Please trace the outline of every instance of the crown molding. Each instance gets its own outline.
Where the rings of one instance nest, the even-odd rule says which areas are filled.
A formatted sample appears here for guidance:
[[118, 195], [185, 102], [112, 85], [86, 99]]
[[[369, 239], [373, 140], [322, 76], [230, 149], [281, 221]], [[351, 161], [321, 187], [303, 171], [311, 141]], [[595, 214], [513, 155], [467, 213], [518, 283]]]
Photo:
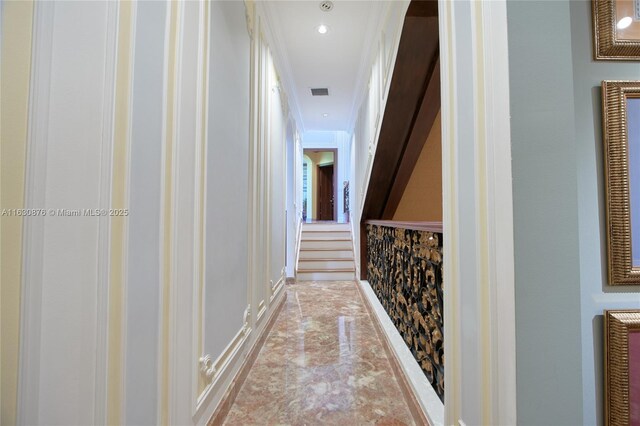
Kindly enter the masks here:
[[256, 2], [256, 9], [258, 13], [263, 18], [264, 30], [264, 35], [271, 49], [273, 60], [282, 83], [283, 89], [289, 100], [289, 106], [293, 117], [297, 124], [296, 127], [304, 133], [306, 130], [300, 109], [297, 94], [295, 88], [295, 82], [284, 40], [285, 40], [280, 29], [282, 25], [278, 16], [273, 10], [271, 2]]

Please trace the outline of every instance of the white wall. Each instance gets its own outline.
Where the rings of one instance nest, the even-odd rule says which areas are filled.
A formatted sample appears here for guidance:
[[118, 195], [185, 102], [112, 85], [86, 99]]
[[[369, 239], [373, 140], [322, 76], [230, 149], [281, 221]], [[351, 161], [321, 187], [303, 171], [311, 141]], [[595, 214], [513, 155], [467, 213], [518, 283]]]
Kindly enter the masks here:
[[[570, 0], [550, 3], [535, 1], [508, 5], [509, 45], [512, 127], [516, 280], [518, 415], [519, 424], [559, 423], [582, 423], [582, 396], [580, 326], [580, 283], [576, 143], [574, 123], [573, 80], [570, 15]], [[552, 72], [541, 73], [543, 63], [553, 63]], [[525, 46], [528, 53], [524, 56], [522, 50]], [[556, 48], [549, 49], [551, 41]]]
[[[450, 421], [459, 418], [466, 424], [487, 423], [484, 416], [494, 404], [476, 398], [483, 394], [490, 400], [496, 394], [478, 391], [484, 387], [484, 378], [476, 373], [483, 353], [477, 350], [478, 335], [483, 333], [477, 312], [482, 295], [481, 275], [463, 265], [482, 264], [481, 250], [469, 250], [485, 228], [474, 225], [479, 205], [470, 201], [470, 197], [477, 199], [479, 163], [468, 158], [469, 149], [478, 150], [477, 127], [465, 124], [478, 121], [478, 111], [488, 112], [502, 98], [509, 100], [510, 147], [512, 155], [513, 232], [515, 343], [517, 388], [511, 394], [517, 400], [504, 406], [517, 408], [517, 416], [509, 424], [603, 424], [602, 310], [640, 307], [637, 287], [611, 288], [607, 284], [605, 195], [603, 171], [600, 84], [603, 79], [636, 79], [640, 70], [637, 63], [593, 61], [591, 3], [587, 1], [528, 1], [503, 3], [445, 2], [441, 22], [448, 30], [443, 32], [442, 64], [451, 71], [443, 76], [443, 103], [450, 102], [446, 128], [454, 130], [445, 149], [456, 150], [442, 156], [458, 161], [445, 169], [461, 171], [449, 177], [449, 192], [457, 187], [458, 237], [446, 240], [448, 227], [445, 218], [445, 248], [453, 242], [468, 241], [455, 247], [462, 267], [444, 270], [447, 280], [448, 304], [459, 280], [462, 291], [455, 296], [463, 308], [459, 354], [446, 346], [448, 366], [457, 367], [461, 377], [450, 377], [451, 370], [447, 370], [447, 408]], [[508, 43], [508, 51], [498, 63], [508, 58], [510, 71], [498, 81], [504, 82], [485, 92], [493, 98], [481, 109], [468, 110], [480, 87], [477, 59], [488, 53], [477, 50], [479, 34], [486, 38], [504, 30], [503, 12], [507, 13], [508, 33], [498, 39]], [[452, 322], [452, 309], [446, 304], [447, 335], [444, 342], [450, 342], [456, 327]], [[495, 7], [505, 8], [489, 32], [477, 33], [495, 13]], [[496, 61], [485, 61], [483, 67], [495, 67]], [[463, 144], [476, 137], [473, 147]], [[452, 394], [457, 384], [459, 396]], [[471, 321], [472, 329], [464, 326]]]
[[[82, 216], [64, 217], [47, 211], [47, 217], [25, 220], [25, 271], [23, 293], [18, 409], [18, 422], [22, 424], [93, 424], [105, 413], [104, 394], [106, 386], [106, 324], [108, 241], [103, 240], [108, 231], [108, 219]], [[83, 209], [108, 208], [112, 114], [116, 17], [114, 4], [68, 3], [36, 3], [34, 22], [34, 58], [32, 66], [32, 96], [30, 104], [26, 194], [26, 207], [42, 209]]]
[[516, 335], [515, 330], [513, 190], [511, 165], [510, 98], [508, 42], [506, 1], [480, 2], [469, 1], [439, 2], [443, 167], [443, 239], [445, 288], [445, 351], [447, 358], [445, 365], [445, 424], [515, 424], [518, 420], [516, 410]]
[[248, 231], [249, 157], [250, 39], [246, 29], [243, 4], [231, 2], [212, 2], [211, 16], [209, 94], [206, 189], [207, 193], [206, 202], [205, 323], [205, 353], [220, 354], [243, 325], [243, 312], [247, 305], [248, 275]]
[[[288, 103], [264, 34], [271, 34], [260, 5], [249, 2], [40, 2], [35, 5], [32, 81], [33, 94], [30, 102], [26, 207], [51, 209], [109, 209], [112, 197], [122, 196], [129, 214], [124, 219], [107, 216], [42, 217], [25, 220], [25, 253], [18, 405], [19, 424], [206, 424], [237, 371], [284, 297], [286, 204], [285, 130], [289, 122], [291, 153], [302, 154], [295, 121], [289, 119]], [[299, 161], [291, 157], [292, 173], [299, 173]], [[293, 202], [294, 218], [299, 216], [300, 202]]]
[[160, 336], [160, 301], [161, 281], [160, 256], [162, 157], [163, 112], [165, 45], [156, 42], [165, 38], [167, 6], [164, 2], [144, 2], [138, 4], [136, 15], [134, 48], [136, 52], [134, 59], [132, 85], [130, 188], [129, 204], [128, 268], [126, 292], [125, 323], [125, 356], [124, 419], [126, 423], [139, 424], [150, 420], [157, 422], [157, 395], [147, 391], [158, 386], [159, 358], [157, 352], [148, 349], [158, 347]]
[[270, 259], [268, 277], [271, 291], [284, 283], [286, 277], [285, 266], [286, 200], [286, 128], [288, 111], [285, 111], [285, 105], [281, 96], [284, 90], [280, 84], [276, 69], [270, 54], [267, 71], [267, 82], [266, 87], [269, 92], [269, 122], [268, 127], [270, 131], [268, 143], [268, 154], [270, 187], [269, 206], [269, 219], [268, 226], [270, 243], [266, 251]]
[[583, 425], [604, 425], [603, 406], [603, 333], [602, 314], [604, 309], [640, 309], [640, 295], [638, 286], [621, 289], [608, 286], [607, 270], [605, 194], [604, 162], [602, 149], [600, 84], [602, 80], [637, 80], [640, 73], [640, 64], [633, 62], [592, 61], [591, 4], [586, 1], [570, 2], [571, 45], [573, 68], [573, 88], [575, 123], [577, 174], [578, 229], [580, 262], [580, 312], [581, 328]]

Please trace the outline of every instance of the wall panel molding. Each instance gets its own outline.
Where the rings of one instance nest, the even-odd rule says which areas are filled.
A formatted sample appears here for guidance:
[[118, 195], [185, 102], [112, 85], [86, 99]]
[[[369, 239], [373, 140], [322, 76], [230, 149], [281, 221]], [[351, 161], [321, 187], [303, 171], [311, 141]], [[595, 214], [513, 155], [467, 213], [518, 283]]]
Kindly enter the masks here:
[[[108, 351], [107, 411], [106, 424], [122, 424], [124, 419], [124, 371], [126, 348], [126, 291], [128, 271], [128, 241], [129, 221], [128, 215], [111, 218], [110, 252], [111, 268], [109, 276]], [[129, 209], [131, 160], [132, 106], [133, 99], [132, 90], [136, 12], [136, 4], [131, 2], [119, 4], [118, 31], [117, 64], [115, 87], [115, 101], [113, 163], [111, 174], [112, 186], [111, 207], [115, 209]]]
[[[22, 2], [5, 2], [0, 9], [0, 19], [2, 27], [1, 93], [0, 120], [1, 138], [0, 171], [0, 208], [5, 209], [24, 209], [24, 205], [29, 102], [32, 51], [33, 17], [34, 1], [24, 1]], [[0, 257], [2, 265], [0, 269], [1, 294], [0, 299], [0, 324], [2, 340], [0, 359], [1, 395], [0, 424], [15, 424], [18, 393], [18, 369], [20, 361], [20, 315], [23, 257], [23, 225], [25, 218], [21, 216], [3, 216], [0, 222]]]
[[[483, 4], [472, 2], [453, 3], [440, 1], [440, 22], [442, 81], [443, 181], [444, 259], [444, 274], [446, 278], [445, 321], [447, 331], [444, 339], [447, 356], [445, 367], [445, 387], [448, 393], [445, 408], [445, 423], [516, 424], [515, 320], [513, 226], [509, 92], [506, 2], [500, 1]], [[458, 11], [471, 17], [470, 28], [456, 15]], [[470, 261], [464, 247], [474, 246], [475, 262]], [[477, 321], [473, 328], [462, 320], [465, 315]], [[463, 120], [469, 113], [473, 118], [473, 130]], [[467, 341], [462, 337], [471, 333], [478, 336], [477, 341]], [[473, 208], [462, 211], [461, 206], [470, 203], [473, 196]], [[461, 233], [471, 223], [476, 231]], [[464, 276], [475, 276], [475, 281], [460, 280]], [[474, 164], [470, 169], [464, 169], [463, 164]], [[468, 68], [467, 55], [471, 58], [472, 66]]]
[[[37, 217], [24, 222], [23, 235], [23, 263], [21, 309], [20, 354], [18, 388], [17, 423], [21, 425], [38, 424], [39, 400], [40, 340], [42, 314], [41, 305], [43, 278], [44, 217]], [[29, 108], [25, 190], [25, 209], [45, 207], [48, 134], [49, 105], [54, 16], [55, 3], [36, 3], [34, 5], [32, 61]]]
[[[204, 390], [198, 397], [196, 404], [196, 412], [201, 410], [218, 383], [224, 375], [231, 367], [231, 365], [237, 361], [251, 333], [251, 328], [246, 320], [241, 328], [228, 345], [218, 357], [214, 361], [208, 353], [199, 358], [200, 373], [204, 378], [206, 385]], [[250, 309], [244, 312], [250, 315]]]
[[171, 354], [175, 326], [172, 322], [175, 318], [175, 291], [174, 286], [177, 281], [176, 271], [175, 226], [174, 222], [176, 213], [175, 194], [177, 184], [176, 161], [177, 140], [179, 136], [178, 116], [180, 105], [180, 44], [183, 4], [167, 2], [167, 11], [165, 27], [164, 66], [163, 132], [161, 190], [160, 246], [161, 250], [161, 285], [159, 318], [160, 330], [160, 337], [158, 341], [158, 361], [157, 418], [160, 423], [169, 424], [175, 414], [171, 392], [173, 369]]
[[[94, 406], [94, 422], [99, 425], [107, 422], [108, 379], [109, 307], [110, 266], [111, 216], [105, 215], [98, 218], [98, 255], [97, 268], [98, 278], [96, 320], [97, 329], [96, 336], [96, 392]], [[98, 195], [99, 209], [111, 210], [113, 155], [115, 128], [116, 74], [117, 62], [119, 3], [109, 3], [107, 7], [107, 31], [106, 35], [104, 92], [103, 107], [101, 152]]]
[[[194, 238], [195, 245], [194, 249], [196, 265], [194, 275], [193, 312], [192, 360], [200, 360], [204, 351], [205, 327], [205, 301], [204, 297], [206, 280], [205, 276], [207, 209], [207, 169], [206, 164], [208, 152], [208, 118], [209, 110], [208, 106], [209, 80], [210, 46], [211, 28], [210, 29], [211, 8], [209, 3], [204, 3], [200, 12], [200, 32], [197, 81], [200, 88], [197, 94], [196, 105], [197, 109], [196, 116], [197, 120], [196, 125], [197, 137], [195, 169], [196, 197], [194, 211], [195, 215], [194, 222], [196, 226]], [[194, 363], [191, 374], [193, 378], [191, 399], [192, 413], [195, 417], [198, 410], [198, 402], [207, 385], [205, 381], [199, 373], [199, 363]]]
[[[118, 25], [118, 4], [91, 4], [85, 3], [35, 4], [34, 39], [27, 162], [26, 208], [45, 209], [47, 215], [27, 220], [25, 225], [23, 314], [18, 412], [18, 424], [59, 423], [105, 423], [107, 418], [108, 348], [108, 297], [110, 274], [110, 217], [112, 156], [114, 139], [116, 53]], [[84, 341], [86, 346], [67, 345], [72, 341]], [[67, 392], [50, 392], [53, 384]], [[89, 214], [88, 209], [105, 211], [100, 214]], [[71, 410], [76, 405], [84, 406], [84, 410]], [[83, 179], [74, 178], [83, 172]]]

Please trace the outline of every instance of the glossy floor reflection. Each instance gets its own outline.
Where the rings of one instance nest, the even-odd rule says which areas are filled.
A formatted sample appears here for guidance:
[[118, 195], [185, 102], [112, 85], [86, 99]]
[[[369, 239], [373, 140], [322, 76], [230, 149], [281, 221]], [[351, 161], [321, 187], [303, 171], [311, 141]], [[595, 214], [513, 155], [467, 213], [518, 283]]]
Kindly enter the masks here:
[[414, 423], [386, 355], [354, 282], [303, 282], [287, 286], [287, 300], [233, 405], [225, 421], [226, 425], [408, 425]]

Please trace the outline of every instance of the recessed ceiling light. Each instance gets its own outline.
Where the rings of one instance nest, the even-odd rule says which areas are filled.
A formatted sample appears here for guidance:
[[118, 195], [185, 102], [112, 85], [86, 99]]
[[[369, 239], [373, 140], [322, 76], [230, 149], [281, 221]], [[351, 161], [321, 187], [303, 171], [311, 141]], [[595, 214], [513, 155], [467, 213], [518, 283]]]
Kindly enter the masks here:
[[321, 34], [326, 34], [328, 31], [328, 27], [325, 25], [321, 25], [317, 27], [317, 31]]
[[619, 20], [617, 24], [617, 28], [620, 29], [624, 29], [628, 27], [632, 24], [633, 19], [631, 17], [627, 16]]
[[323, 113], [322, 116], [326, 118], [326, 116], [327, 118], [329, 114], [327, 113]]

